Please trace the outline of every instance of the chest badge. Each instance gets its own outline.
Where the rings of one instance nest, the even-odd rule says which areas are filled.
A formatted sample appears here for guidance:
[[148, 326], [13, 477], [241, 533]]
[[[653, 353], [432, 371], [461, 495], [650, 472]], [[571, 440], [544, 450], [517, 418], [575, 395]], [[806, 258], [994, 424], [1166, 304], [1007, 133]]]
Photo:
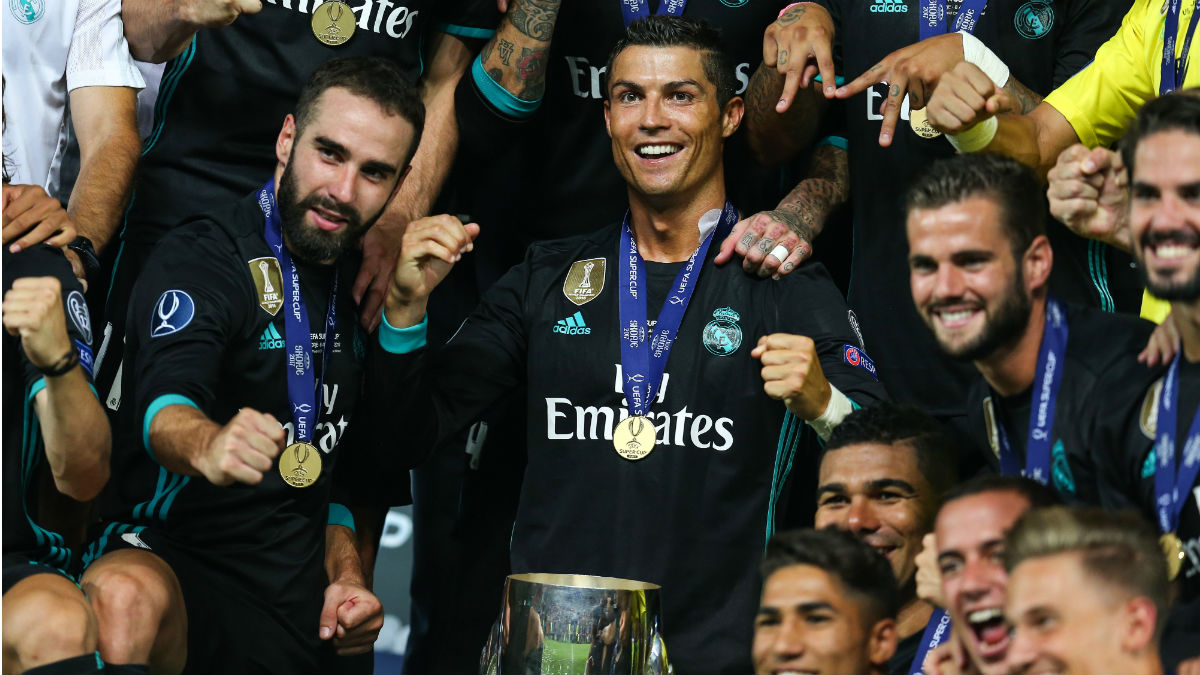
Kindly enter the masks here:
[[1022, 37], [1031, 40], [1042, 38], [1049, 33], [1054, 24], [1055, 14], [1052, 3], [1041, 0], [1029, 0], [1018, 9], [1014, 17], [1014, 27]]
[[605, 281], [606, 261], [605, 257], [585, 260], [575, 261], [569, 270], [564, 281], [563, 292], [567, 299], [576, 305], [581, 306], [599, 297], [604, 287]]
[[996, 418], [995, 407], [991, 396], [986, 396], [983, 401], [983, 409], [986, 435], [992, 451], [998, 461], [1000, 457], [1000, 443], [998, 425]]
[[1152, 441], [1156, 440], [1157, 428], [1158, 405], [1165, 378], [1158, 378], [1147, 391], [1144, 397], [1139, 414], [1139, 429], [1145, 437]]
[[738, 323], [740, 315], [729, 307], [715, 309], [713, 313], [714, 319], [705, 326], [702, 336], [702, 340], [705, 347], [709, 352], [717, 356], [729, 356], [735, 353], [741, 345], [743, 340], [743, 333]]
[[12, 14], [20, 23], [28, 25], [38, 21], [45, 13], [45, 0], [8, 0], [9, 7]]
[[256, 288], [258, 301], [261, 308], [272, 316], [276, 315], [283, 304], [282, 278], [281, 269], [277, 259], [273, 257], [262, 257], [248, 261], [249, 269]]

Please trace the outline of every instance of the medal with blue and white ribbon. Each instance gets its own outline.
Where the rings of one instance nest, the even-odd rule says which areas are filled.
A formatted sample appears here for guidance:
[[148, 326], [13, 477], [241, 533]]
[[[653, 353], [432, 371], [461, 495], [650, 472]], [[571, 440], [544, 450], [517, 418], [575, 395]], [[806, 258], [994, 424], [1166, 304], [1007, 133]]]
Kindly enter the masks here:
[[1194, 416], [1184, 443], [1180, 469], [1176, 472], [1176, 443], [1174, 439], [1178, 421], [1179, 377], [1181, 354], [1177, 354], [1170, 367], [1159, 398], [1156, 435], [1156, 450], [1158, 462], [1154, 478], [1155, 509], [1159, 528], [1162, 533], [1160, 544], [1166, 558], [1169, 579], [1174, 580], [1181, 571], [1186, 554], [1183, 543], [1177, 533], [1181, 514], [1190, 490], [1200, 472], [1200, 409]]

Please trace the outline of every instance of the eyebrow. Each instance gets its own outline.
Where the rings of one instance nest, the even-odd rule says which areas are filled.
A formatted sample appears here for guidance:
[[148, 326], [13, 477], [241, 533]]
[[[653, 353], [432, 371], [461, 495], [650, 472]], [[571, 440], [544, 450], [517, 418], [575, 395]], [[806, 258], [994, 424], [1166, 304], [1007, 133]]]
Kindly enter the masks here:
[[[813, 601], [801, 603], [795, 606], [795, 610], [800, 613], [808, 613], [818, 611], [826, 611], [837, 612], [831, 603], [820, 601]], [[761, 606], [758, 611], [758, 616], [775, 616], [781, 613], [781, 608], [777, 606], [769, 605], [765, 606]]]
[[[313, 138], [315, 144], [343, 156], [348, 156], [351, 154], [345, 146], [327, 137], [319, 135]], [[395, 174], [398, 170], [397, 166], [376, 160], [371, 160], [364, 163], [362, 167], [365, 170], [372, 170], [387, 175]]]

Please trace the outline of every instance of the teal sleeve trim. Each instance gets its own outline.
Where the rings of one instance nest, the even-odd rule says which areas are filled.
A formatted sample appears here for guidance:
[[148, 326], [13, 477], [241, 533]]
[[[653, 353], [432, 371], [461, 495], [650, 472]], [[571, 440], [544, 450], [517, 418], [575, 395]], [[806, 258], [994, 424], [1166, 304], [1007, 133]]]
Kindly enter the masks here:
[[349, 509], [344, 505], [336, 503], [330, 503], [327, 525], [338, 525], [348, 527], [352, 532], [356, 532], [355, 524], [353, 516]]
[[386, 351], [393, 354], [406, 354], [426, 346], [428, 322], [427, 314], [419, 324], [406, 328], [395, 328], [387, 320], [385, 312], [380, 326], [378, 330], [378, 334], [381, 347]]
[[166, 407], [173, 405], [187, 405], [199, 410], [199, 406], [189, 398], [185, 396], [176, 394], [166, 394], [160, 396], [153, 401], [147, 409], [144, 419], [143, 430], [143, 443], [144, 447], [151, 457], [157, 463], [157, 459], [151, 447], [149, 436], [152, 420], [160, 411]]
[[[836, 86], [841, 86], [845, 84], [845, 78], [839, 75], [835, 75], [835, 82]], [[818, 73], [813, 79], [817, 82], [823, 82], [821, 77]]]
[[434, 25], [434, 30], [453, 35], [469, 38], [489, 39], [494, 36], [496, 30], [475, 27], [463, 26], [442, 22]]
[[515, 119], [524, 119], [530, 117], [538, 108], [542, 100], [541, 96], [533, 101], [528, 101], [518, 98], [491, 78], [485, 71], [482, 64], [481, 57], [476, 56], [472, 64], [471, 72], [478, 88], [491, 105], [505, 115]]
[[838, 136], [829, 136], [822, 139], [817, 143], [817, 147], [824, 145], [834, 146], [846, 151], [848, 150], [848, 142], [846, 138]]
[[849, 399], [849, 397], [846, 398], [850, 401], [853, 410], [857, 411], [862, 409], [862, 406], [852, 399]]
[[27, 402], [32, 402], [35, 396], [46, 387], [46, 382], [44, 377], [41, 377], [33, 383], [29, 390]]

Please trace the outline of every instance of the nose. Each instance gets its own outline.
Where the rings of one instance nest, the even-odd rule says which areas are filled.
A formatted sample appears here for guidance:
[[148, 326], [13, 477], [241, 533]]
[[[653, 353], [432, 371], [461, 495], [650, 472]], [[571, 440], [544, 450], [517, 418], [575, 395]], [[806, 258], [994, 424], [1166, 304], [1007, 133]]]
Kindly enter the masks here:
[[338, 171], [331, 181], [328, 187], [328, 192], [331, 197], [337, 201], [344, 204], [352, 203], [354, 200], [357, 175], [357, 170], [346, 162]]
[[1173, 226], [1185, 224], [1184, 211], [1185, 205], [1173, 191], [1165, 191], [1154, 210], [1151, 225], [1156, 226]]
[[869, 499], [860, 495], [851, 498], [847, 514], [846, 528], [851, 532], [876, 531], [879, 527], [879, 523]]
[[964, 290], [964, 285], [961, 271], [954, 264], [943, 264], [938, 266], [935, 283], [934, 292], [935, 298], [941, 299], [962, 297]]
[[967, 560], [962, 570], [961, 583], [962, 592], [973, 598], [981, 597], [994, 587], [997, 574], [996, 564], [986, 560], [976, 559], [974, 560]]
[[661, 100], [655, 97], [647, 97], [645, 103], [641, 108], [641, 117], [639, 125], [640, 129], [644, 131], [663, 128], [667, 126], [668, 120]]
[[784, 660], [796, 658], [804, 654], [804, 626], [802, 618], [798, 616], [790, 616], [782, 621], [772, 648], [777, 659]]
[[1035, 645], [1027, 630], [1023, 631], [1019, 628], [1014, 628], [1012, 634], [1006, 657], [1011, 673], [1025, 673], [1034, 662], [1036, 655]]

